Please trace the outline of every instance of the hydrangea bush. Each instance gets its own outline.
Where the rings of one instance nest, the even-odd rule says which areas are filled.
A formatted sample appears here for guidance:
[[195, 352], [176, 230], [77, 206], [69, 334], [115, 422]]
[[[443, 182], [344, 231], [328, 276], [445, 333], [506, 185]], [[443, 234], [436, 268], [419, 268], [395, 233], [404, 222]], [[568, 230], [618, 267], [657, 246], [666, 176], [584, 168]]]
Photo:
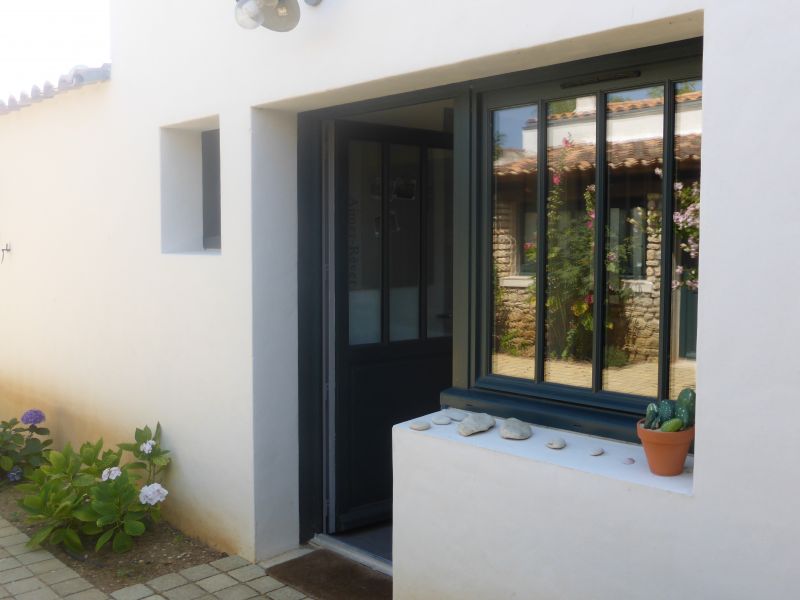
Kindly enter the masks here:
[[3, 483], [9, 482], [14, 483], [23, 479], [24, 475], [31, 473], [43, 463], [43, 451], [53, 442], [45, 437], [49, 435], [49, 430], [40, 426], [45, 420], [45, 414], [39, 409], [30, 409], [25, 412], [18, 421], [16, 418], [0, 422], [0, 472]]
[[[53, 451], [46, 452], [44, 464], [30, 475], [30, 482], [20, 486], [26, 493], [20, 504], [28, 514], [28, 521], [41, 525], [31, 538], [29, 545], [36, 547], [44, 543], [63, 544], [72, 551], [81, 552], [88, 538], [97, 552], [109, 543], [115, 552], [124, 552], [131, 549], [135, 538], [144, 534], [148, 526], [159, 521], [161, 505], [169, 493], [159, 481], [170, 462], [169, 451], [161, 447], [161, 428], [159, 423], [154, 432], [148, 427], [136, 430], [135, 443], [119, 444], [117, 450], [103, 450], [103, 439], [95, 443], [84, 443], [77, 452], [68, 443], [61, 452]], [[123, 458], [125, 451], [133, 454], [133, 460], [124, 463]]]

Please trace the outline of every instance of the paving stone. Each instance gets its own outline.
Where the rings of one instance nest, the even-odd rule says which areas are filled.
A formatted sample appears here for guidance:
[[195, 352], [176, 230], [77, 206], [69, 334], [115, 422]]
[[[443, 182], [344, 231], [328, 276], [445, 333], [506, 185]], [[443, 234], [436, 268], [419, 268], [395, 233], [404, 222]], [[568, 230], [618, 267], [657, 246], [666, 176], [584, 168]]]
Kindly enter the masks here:
[[167, 591], [163, 595], [170, 600], [194, 600], [206, 594], [204, 590], [193, 583], [189, 583]]
[[237, 556], [228, 556], [209, 563], [210, 565], [222, 571], [228, 571], [251, 564], [248, 561], [241, 557]]
[[91, 583], [82, 578], [77, 578], [54, 584], [50, 587], [62, 597], [87, 590], [92, 587], [93, 587]]
[[3, 527], [11, 525], [11, 523], [5, 519], [1, 517], [0, 518], [0, 527]]
[[170, 573], [146, 582], [148, 586], [158, 592], [162, 592], [179, 587], [188, 583], [188, 580], [184, 577], [176, 573]]
[[6, 547], [5, 549], [9, 554], [13, 556], [17, 556], [33, 552], [34, 550], [27, 546], [27, 542], [25, 541], [14, 545]]
[[[48, 559], [30, 564], [28, 566], [32, 573], [37, 574], [41, 574], [57, 570], [65, 567], [64, 563], [55, 558]], [[19, 562], [23, 562], [20, 556]], [[26, 554], [21, 556], [27, 556]]]
[[226, 588], [215, 593], [214, 595], [220, 600], [247, 600], [259, 594], [252, 588], [244, 584], [239, 584], [232, 587]]
[[92, 588], [87, 590], [66, 596], [64, 600], [107, 600], [108, 596], [104, 593], [96, 588]]
[[0, 558], [3, 558], [11, 556], [9, 552], [6, 549], [0, 548]]
[[178, 573], [190, 581], [196, 581], [207, 578], [220, 573], [220, 571], [211, 565], [205, 564], [184, 569]]
[[240, 568], [229, 571], [229, 575], [240, 581], [245, 582], [261, 577], [265, 575], [265, 571], [261, 566], [251, 564]]
[[160, 595], [152, 595], [142, 599], [145, 600], [165, 600], [167, 599]]
[[313, 549], [304, 547], [298, 547], [279, 555], [258, 563], [267, 570], [272, 567], [294, 559], [298, 558], [314, 551]]
[[213, 593], [225, 588], [231, 587], [238, 583], [235, 579], [223, 573], [197, 581], [198, 585], [208, 592]]
[[287, 586], [272, 592], [267, 595], [267, 597], [273, 600], [301, 600], [305, 598], [304, 594], [292, 588]]
[[19, 534], [21, 532], [17, 528], [10, 525], [0, 525], [0, 538], [3, 537]]
[[17, 567], [0, 572], [0, 584], [6, 584], [15, 581], [33, 576], [33, 573], [26, 567]]
[[6, 598], [10, 596], [9, 592], [6, 591], [4, 587], [5, 586], [0, 586], [0, 598]]
[[111, 596], [116, 600], [140, 600], [143, 598], [153, 595], [153, 591], [145, 585], [141, 584], [135, 584], [111, 593]]
[[4, 586], [10, 594], [15, 596], [19, 594], [44, 587], [44, 585], [37, 577], [33, 577], [24, 579], [9, 583]]
[[284, 586], [284, 584], [269, 576], [266, 576], [247, 582], [247, 585], [253, 588], [262, 595]]
[[23, 565], [27, 565], [40, 562], [54, 558], [54, 556], [49, 552], [45, 550], [36, 550], [23, 554], [19, 555], [17, 558]]
[[79, 574], [70, 568], [64, 567], [58, 570], [48, 572], [38, 576], [40, 580], [47, 584], [54, 584], [79, 577]]
[[59, 596], [52, 590], [46, 587], [43, 587], [38, 589], [27, 592], [21, 594], [15, 595], [16, 600], [58, 600]]
[[23, 543], [27, 543], [30, 539], [27, 535], [18, 532], [18, 533], [11, 535], [0, 537], [0, 546], [4, 547], [8, 547], [17, 545]]
[[23, 565], [19, 560], [13, 557], [8, 557], [0, 559], [0, 571], [3, 571], [21, 566]]

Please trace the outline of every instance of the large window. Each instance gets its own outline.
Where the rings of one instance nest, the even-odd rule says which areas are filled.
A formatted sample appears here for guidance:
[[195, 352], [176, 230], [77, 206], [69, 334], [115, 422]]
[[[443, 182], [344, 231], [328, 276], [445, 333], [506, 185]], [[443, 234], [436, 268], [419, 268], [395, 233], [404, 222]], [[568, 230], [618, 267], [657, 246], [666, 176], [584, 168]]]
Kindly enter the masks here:
[[488, 302], [478, 310], [488, 325], [479, 330], [478, 352], [483, 354], [475, 386], [555, 401], [632, 412], [653, 398], [675, 398], [680, 389], [695, 385], [696, 338], [699, 267], [700, 152], [702, 113], [702, 86], [699, 57], [588, 75], [484, 93], [483, 173], [486, 214], [491, 214], [491, 230], [483, 244]]

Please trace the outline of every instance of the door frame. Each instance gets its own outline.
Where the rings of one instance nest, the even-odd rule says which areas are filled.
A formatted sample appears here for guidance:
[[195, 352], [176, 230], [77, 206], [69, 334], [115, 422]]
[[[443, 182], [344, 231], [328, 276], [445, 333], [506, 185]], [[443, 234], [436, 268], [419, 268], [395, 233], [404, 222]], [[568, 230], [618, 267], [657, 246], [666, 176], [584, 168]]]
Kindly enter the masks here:
[[[332, 179], [334, 144], [333, 122], [364, 113], [450, 99], [454, 101], [453, 151], [454, 197], [467, 197], [472, 190], [468, 180], [471, 155], [473, 97], [471, 84], [464, 83], [369, 100], [298, 114], [298, 125], [298, 336], [299, 498], [300, 542], [309, 541], [315, 534], [330, 532], [328, 499], [332, 497], [334, 483], [327, 478], [335, 458], [332, 445], [326, 434], [334, 410], [335, 350], [330, 333], [330, 314], [332, 310], [334, 265], [332, 252], [335, 242], [331, 239], [332, 209], [335, 191]], [[454, 296], [453, 319], [453, 353], [464, 347], [463, 340], [458, 340], [457, 313]], [[454, 239], [453, 253], [468, 251], [469, 241]], [[453, 224], [467, 216], [454, 205]], [[466, 381], [466, 377], [457, 378], [454, 370], [453, 381]], [[453, 365], [464, 364], [454, 357]], [[467, 210], [470, 203], [462, 203]], [[454, 272], [454, 280], [460, 276]]]

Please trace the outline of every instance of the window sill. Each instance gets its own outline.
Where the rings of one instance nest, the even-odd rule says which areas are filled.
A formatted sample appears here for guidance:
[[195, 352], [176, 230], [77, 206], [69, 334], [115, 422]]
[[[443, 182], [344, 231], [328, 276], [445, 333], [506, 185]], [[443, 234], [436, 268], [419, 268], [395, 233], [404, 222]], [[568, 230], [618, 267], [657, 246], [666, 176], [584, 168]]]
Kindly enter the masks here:
[[[465, 437], [457, 433], [458, 422], [442, 426], [432, 424], [431, 419], [436, 413], [396, 425], [395, 428], [407, 430], [411, 433], [435, 438], [524, 459], [585, 472], [604, 477], [684, 495], [693, 495], [693, 455], [688, 457], [683, 474], [673, 477], [654, 476], [649, 470], [643, 449], [640, 445], [536, 425], [532, 426], [534, 435], [526, 440], [508, 440], [500, 437], [500, 429], [504, 420], [496, 417], [497, 424], [489, 431]], [[553, 450], [546, 447], [546, 443], [555, 436], [566, 440], [566, 447], [560, 450]], [[431, 423], [431, 428], [424, 431], [410, 430], [410, 423], [421, 420]], [[592, 457], [589, 452], [595, 448], [603, 448], [604, 454]], [[634, 459], [634, 464], [626, 464], [622, 461], [628, 458]]]
[[513, 288], [526, 288], [533, 284], [533, 277], [529, 275], [518, 275], [514, 276], [508, 276], [500, 278], [499, 283], [500, 287]]

